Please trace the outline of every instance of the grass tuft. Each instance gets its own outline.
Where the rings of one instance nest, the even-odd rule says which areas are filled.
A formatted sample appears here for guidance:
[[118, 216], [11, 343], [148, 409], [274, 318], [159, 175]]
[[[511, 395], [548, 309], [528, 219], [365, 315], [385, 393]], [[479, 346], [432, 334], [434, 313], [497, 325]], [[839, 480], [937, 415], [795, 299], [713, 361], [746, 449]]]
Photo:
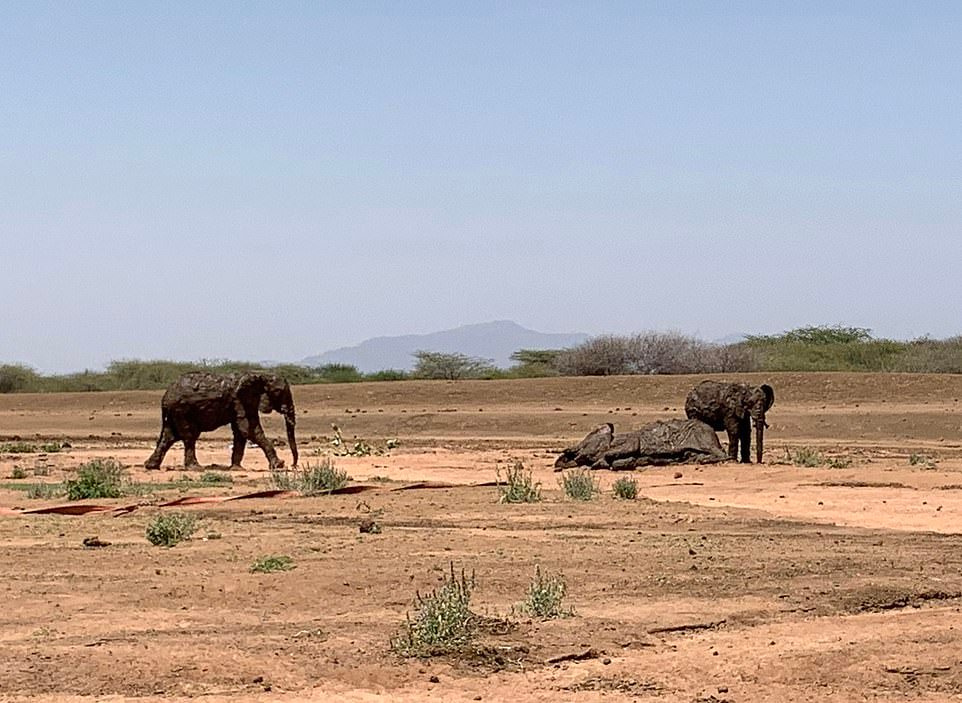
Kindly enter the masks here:
[[550, 619], [572, 615], [572, 610], [563, 608], [563, 601], [567, 592], [566, 582], [561, 574], [555, 575], [543, 575], [540, 566], [536, 566], [535, 576], [528, 588], [525, 599], [520, 607], [522, 611], [534, 617], [542, 619]]
[[924, 454], [912, 453], [909, 458], [909, 464], [913, 466], [920, 466], [927, 469], [933, 469], [937, 466], [935, 460], [931, 457]]
[[54, 483], [36, 483], [28, 486], [26, 490], [26, 497], [29, 499], [49, 499], [59, 497], [63, 492], [62, 485]]
[[824, 457], [817, 449], [810, 447], [802, 447], [792, 450], [786, 449], [786, 458], [788, 462], [796, 466], [805, 467], [817, 467], [827, 463]]
[[568, 498], [585, 501], [591, 500], [595, 493], [599, 493], [599, 488], [596, 480], [589, 469], [581, 468], [563, 472], [559, 482]]
[[66, 480], [65, 485], [68, 500], [80, 500], [102, 498], [118, 498], [124, 494], [124, 487], [127, 480], [126, 471], [120, 463], [112, 459], [95, 459], [80, 466], [74, 479]]
[[634, 478], [628, 477], [619, 477], [613, 484], [613, 494], [618, 498], [628, 500], [634, 500], [637, 496], [637, 482]]
[[500, 503], [532, 503], [541, 501], [541, 484], [533, 481], [531, 470], [526, 470], [522, 462], [517, 461], [512, 468], [507, 468], [504, 484], [501, 480], [500, 468], [497, 469], [497, 485]]
[[334, 491], [345, 486], [351, 479], [346, 471], [338, 470], [330, 458], [326, 458], [318, 464], [307, 464], [302, 469], [285, 470], [272, 470], [270, 479], [271, 487], [282, 490], [295, 491], [305, 496], [309, 496], [329, 494]]
[[456, 575], [452, 562], [449, 575], [444, 577], [441, 585], [425, 596], [416, 593], [413, 616], [408, 614], [398, 633], [391, 639], [391, 648], [403, 657], [426, 657], [459, 651], [470, 643], [474, 635], [473, 616], [469, 608], [471, 595], [476, 584], [474, 574], [468, 577], [462, 569], [460, 576]]
[[36, 445], [30, 443], [19, 441], [14, 442], [7, 442], [0, 444], [0, 453], [36, 453], [38, 450]]
[[293, 560], [290, 556], [282, 555], [270, 555], [256, 559], [249, 570], [254, 573], [270, 573], [280, 571], [287, 571], [296, 568]]
[[146, 528], [146, 538], [152, 545], [171, 547], [182, 541], [189, 539], [194, 533], [196, 529], [196, 520], [194, 516], [182, 513], [159, 514]]

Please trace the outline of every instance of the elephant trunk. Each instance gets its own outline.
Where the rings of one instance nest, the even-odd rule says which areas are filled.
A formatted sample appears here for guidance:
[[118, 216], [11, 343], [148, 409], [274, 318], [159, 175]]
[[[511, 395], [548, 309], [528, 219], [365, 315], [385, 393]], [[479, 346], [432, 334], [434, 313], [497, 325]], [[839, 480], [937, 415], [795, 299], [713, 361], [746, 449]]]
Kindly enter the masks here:
[[756, 462], [760, 464], [763, 463], [763, 438], [765, 425], [767, 424], [762, 420], [755, 423], [756, 433]]
[[292, 411], [285, 418], [288, 443], [292, 454], [292, 461], [295, 468], [298, 464], [298, 452], [295, 434], [295, 423], [294, 412]]

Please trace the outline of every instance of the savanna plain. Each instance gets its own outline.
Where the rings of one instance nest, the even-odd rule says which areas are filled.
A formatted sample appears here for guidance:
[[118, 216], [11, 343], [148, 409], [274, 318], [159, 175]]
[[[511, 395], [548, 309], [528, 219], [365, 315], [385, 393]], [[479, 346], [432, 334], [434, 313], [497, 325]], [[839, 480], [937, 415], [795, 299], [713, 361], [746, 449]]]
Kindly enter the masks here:
[[[639, 492], [634, 500], [617, 499], [610, 488], [625, 473], [594, 472], [601, 491], [585, 502], [566, 498], [552, 465], [559, 451], [605, 421], [624, 431], [655, 419], [684, 416], [684, 395], [701, 377], [682, 376], [334, 384], [294, 387], [302, 465], [332, 457], [360, 492], [307, 497], [291, 495], [159, 507], [176, 498], [240, 496], [268, 489], [271, 476], [261, 450], [248, 448], [243, 469], [228, 472], [230, 433], [226, 428], [203, 436], [197, 454], [214, 481], [181, 469], [182, 445], [172, 448], [161, 472], [142, 469], [160, 430], [160, 391], [0, 395], [0, 444], [34, 451], [0, 453], [0, 519], [0, 699], [7, 701], [203, 700], [214, 701], [668, 701], [701, 702], [962, 700], [962, 375], [780, 373], [737, 377], [774, 386], [777, 400], [768, 415], [764, 464], [681, 465], [630, 472]], [[452, 572], [475, 576], [470, 606], [480, 624], [472, 645], [453, 655], [405, 659], [390, 644], [421, 596], [442, 585]], [[69, 504], [64, 497], [31, 498], [34, 484], [61, 484], [92, 459], [122, 462], [132, 483], [123, 497], [75, 503], [135, 508], [78, 515], [19, 513], [15, 510]], [[536, 571], [564, 578], [566, 616], [541, 620], [520, 608]], [[501, 503], [495, 480], [519, 461], [541, 485], [541, 502]], [[148, 543], [144, 530], [160, 515], [178, 512], [196, 518], [194, 537], [168, 548]], [[285, 568], [262, 574], [251, 567], [268, 556], [286, 556]], [[283, 439], [283, 423], [272, 414], [263, 418], [269, 437]], [[332, 424], [338, 425], [345, 443], [334, 447]], [[93, 536], [105, 547], [83, 546]], [[362, 522], [380, 529], [362, 534]]]

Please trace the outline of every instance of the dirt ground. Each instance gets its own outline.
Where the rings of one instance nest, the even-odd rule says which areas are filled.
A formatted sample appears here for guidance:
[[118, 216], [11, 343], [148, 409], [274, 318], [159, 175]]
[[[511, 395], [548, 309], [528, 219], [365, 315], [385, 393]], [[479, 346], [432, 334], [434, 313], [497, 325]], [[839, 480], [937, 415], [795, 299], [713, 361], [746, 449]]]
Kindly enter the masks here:
[[[144, 526], [163, 511], [157, 504], [182, 496], [235, 496], [267, 488], [269, 475], [263, 455], [252, 447], [231, 485], [206, 487], [183, 483], [181, 444], [175, 445], [160, 473], [140, 469], [160, 429], [159, 392], [0, 396], [0, 441], [69, 442], [60, 453], [0, 454], [0, 509], [65, 504], [65, 499], [29, 499], [28, 484], [61, 482], [92, 457], [123, 461], [140, 488], [135, 495], [97, 504], [139, 506], [128, 514], [0, 515], [0, 701], [206, 700], [211, 701], [656, 701], [713, 702], [962, 700], [962, 376], [773, 373], [753, 380], [770, 382], [777, 392], [766, 440], [766, 464], [665, 467], [631, 472], [640, 487], [637, 501], [616, 500], [609, 487], [621, 474], [597, 472], [603, 493], [588, 502], [565, 500], [552, 465], [559, 450], [605, 420], [622, 429], [682, 414], [685, 394], [698, 378], [668, 377], [346, 384], [294, 388], [302, 464], [330, 455], [331, 424], [381, 450], [391, 438], [399, 447], [369, 456], [335, 457], [336, 465], [371, 490], [359, 494], [243, 500], [178, 507], [200, 518], [195, 538], [168, 549], [148, 544]], [[453, 565], [476, 575], [472, 610], [501, 620], [464, 656], [401, 660], [388, 645], [418, 593], [428, 593]], [[540, 622], [517, 611], [536, 568], [564, 575], [573, 616]], [[520, 459], [543, 485], [543, 502], [500, 505], [496, 487], [480, 486]], [[197, 448], [201, 461], [220, 472], [230, 456], [228, 431], [207, 434]], [[289, 555], [297, 568], [268, 574], [250, 572], [256, 558]], [[827, 461], [816, 467], [796, 466], [788, 457], [804, 447], [815, 450]], [[361, 535], [359, 522], [374, 515], [383, 532]], [[423, 480], [446, 482], [448, 487], [400, 490]], [[282, 422], [268, 415], [268, 434], [283, 438]], [[110, 545], [86, 549], [81, 541], [95, 535]]]

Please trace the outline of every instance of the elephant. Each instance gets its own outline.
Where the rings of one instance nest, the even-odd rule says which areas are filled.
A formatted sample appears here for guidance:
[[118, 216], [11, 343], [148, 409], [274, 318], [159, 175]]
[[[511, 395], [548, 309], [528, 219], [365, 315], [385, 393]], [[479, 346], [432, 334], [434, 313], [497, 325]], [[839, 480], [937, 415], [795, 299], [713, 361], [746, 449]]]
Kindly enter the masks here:
[[578, 466], [585, 466], [595, 469], [629, 470], [645, 466], [661, 466], [673, 464], [724, 462], [728, 457], [722, 449], [715, 431], [707, 424], [697, 420], [670, 419], [649, 423], [634, 431], [616, 434], [612, 423], [606, 423], [595, 428], [579, 443], [563, 450], [555, 462], [555, 471]]
[[285, 420], [288, 442], [295, 467], [299, 461], [295, 434], [295, 408], [289, 383], [281, 377], [269, 373], [255, 372], [236, 373], [224, 375], [206, 372], [192, 372], [183, 375], [170, 385], [162, 399], [162, 429], [154, 451], [144, 464], [145, 468], [151, 470], [159, 469], [168, 450], [178, 439], [184, 442], [184, 467], [190, 468], [199, 466], [194, 448], [200, 433], [230, 424], [233, 434], [233, 441], [231, 461], [232, 468], [240, 468], [248, 440], [257, 444], [263, 451], [272, 470], [284, 467], [284, 461], [278, 457], [273, 445], [263, 431], [258, 412], [269, 413], [273, 410], [281, 414]]
[[728, 456], [731, 461], [737, 461], [740, 447], [741, 463], [750, 463], [751, 433], [751, 422], [754, 422], [756, 433], [756, 463], [763, 463], [763, 435], [766, 427], [765, 414], [774, 405], [775, 395], [771, 386], [764, 384], [754, 387], [741, 383], [728, 383], [706, 380], [695, 386], [688, 394], [685, 405], [687, 418], [700, 420], [711, 426], [716, 431], [726, 430], [728, 435]]

